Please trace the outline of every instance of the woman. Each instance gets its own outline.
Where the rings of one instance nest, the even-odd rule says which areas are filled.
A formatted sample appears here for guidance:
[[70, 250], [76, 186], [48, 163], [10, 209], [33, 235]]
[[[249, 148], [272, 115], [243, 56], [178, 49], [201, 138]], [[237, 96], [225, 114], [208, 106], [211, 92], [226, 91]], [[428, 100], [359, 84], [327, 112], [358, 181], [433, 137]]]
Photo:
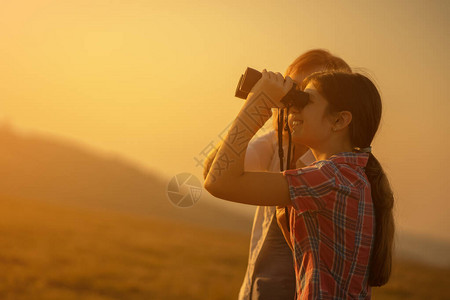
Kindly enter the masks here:
[[243, 166], [246, 149], [249, 141], [255, 133], [270, 117], [270, 108], [281, 106], [280, 101], [293, 85], [291, 77], [284, 78], [280, 73], [268, 72], [264, 70], [262, 78], [253, 88], [217, 154], [205, 181], [205, 188], [217, 197], [236, 202], [264, 206], [292, 206], [290, 217], [290, 238], [293, 245], [298, 299], [353, 298], [370, 298], [370, 286], [385, 284], [390, 276], [392, 246], [394, 227], [392, 214], [393, 196], [387, 179], [379, 163], [370, 151], [370, 145], [377, 130], [381, 116], [381, 100], [377, 90], [370, 80], [361, 75], [338, 72], [315, 73], [304, 80], [302, 87], [310, 96], [310, 101], [302, 110], [293, 112], [293, 142], [308, 145], [317, 160], [312, 166], [280, 173], [256, 172], [245, 172]]

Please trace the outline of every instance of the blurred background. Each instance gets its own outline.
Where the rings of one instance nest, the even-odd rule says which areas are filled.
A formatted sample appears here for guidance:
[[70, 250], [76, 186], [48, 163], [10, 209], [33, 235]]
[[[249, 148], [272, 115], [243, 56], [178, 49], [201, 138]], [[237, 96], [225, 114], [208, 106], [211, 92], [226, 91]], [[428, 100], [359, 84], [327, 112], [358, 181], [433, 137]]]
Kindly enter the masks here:
[[242, 100], [233, 96], [237, 83], [246, 66], [283, 73], [293, 60], [308, 49], [323, 48], [345, 59], [353, 69], [369, 74], [381, 91], [384, 109], [381, 126], [373, 144], [373, 152], [387, 172], [396, 195], [397, 253], [392, 280], [388, 285], [374, 290], [374, 299], [444, 299], [450, 292], [449, 160], [450, 66], [450, 1], [436, 1], [208, 1], [66, 0], [62, 1], [0, 0], [0, 267], [5, 271], [0, 277], [0, 299], [214, 299], [236, 299], [245, 272], [252, 219], [255, 208], [215, 199], [204, 191], [199, 201], [191, 209], [173, 206], [167, 196], [167, 184], [178, 173], [190, 173], [201, 179], [203, 154], [220, 140], [219, 135], [230, 124], [242, 105]]

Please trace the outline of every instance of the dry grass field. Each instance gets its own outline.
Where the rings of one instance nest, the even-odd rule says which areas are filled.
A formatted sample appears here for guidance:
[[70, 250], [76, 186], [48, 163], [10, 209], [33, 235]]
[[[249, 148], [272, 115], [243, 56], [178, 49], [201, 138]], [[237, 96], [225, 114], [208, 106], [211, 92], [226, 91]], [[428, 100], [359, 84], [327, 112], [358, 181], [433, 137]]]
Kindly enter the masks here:
[[[239, 233], [153, 218], [70, 206], [60, 206], [47, 202], [1, 198], [0, 203], [0, 268], [3, 272], [0, 278], [0, 299], [86, 299], [90, 300], [115, 299], [236, 299], [245, 269], [248, 250], [248, 235]], [[450, 299], [450, 271], [397, 260], [391, 282], [386, 287], [374, 289], [374, 299]]]

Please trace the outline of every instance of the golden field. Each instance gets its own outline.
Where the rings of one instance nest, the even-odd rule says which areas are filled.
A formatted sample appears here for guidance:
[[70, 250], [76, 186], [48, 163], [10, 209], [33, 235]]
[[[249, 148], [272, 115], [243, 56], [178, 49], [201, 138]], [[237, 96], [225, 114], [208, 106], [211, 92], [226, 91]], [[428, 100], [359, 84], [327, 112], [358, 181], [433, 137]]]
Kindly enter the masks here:
[[[177, 299], [236, 299], [246, 266], [249, 235], [234, 231], [230, 231], [139, 215], [91, 209], [70, 205], [63, 206], [49, 202], [12, 199], [1, 197], [0, 202], [0, 267], [4, 274], [0, 278], [0, 299]], [[391, 281], [385, 287], [374, 289], [374, 299], [447, 299], [450, 294], [450, 271], [404, 261], [396, 260]]]

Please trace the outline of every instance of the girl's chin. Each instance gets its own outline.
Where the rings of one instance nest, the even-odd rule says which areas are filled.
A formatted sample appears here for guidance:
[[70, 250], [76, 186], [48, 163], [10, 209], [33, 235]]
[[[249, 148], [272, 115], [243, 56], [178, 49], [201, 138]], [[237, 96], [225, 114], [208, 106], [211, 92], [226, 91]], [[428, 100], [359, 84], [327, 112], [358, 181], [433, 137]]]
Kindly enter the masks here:
[[295, 130], [292, 134], [292, 143], [298, 145], [304, 145], [306, 147], [310, 148], [309, 146], [311, 141], [307, 139], [303, 136], [299, 132], [295, 133]]

